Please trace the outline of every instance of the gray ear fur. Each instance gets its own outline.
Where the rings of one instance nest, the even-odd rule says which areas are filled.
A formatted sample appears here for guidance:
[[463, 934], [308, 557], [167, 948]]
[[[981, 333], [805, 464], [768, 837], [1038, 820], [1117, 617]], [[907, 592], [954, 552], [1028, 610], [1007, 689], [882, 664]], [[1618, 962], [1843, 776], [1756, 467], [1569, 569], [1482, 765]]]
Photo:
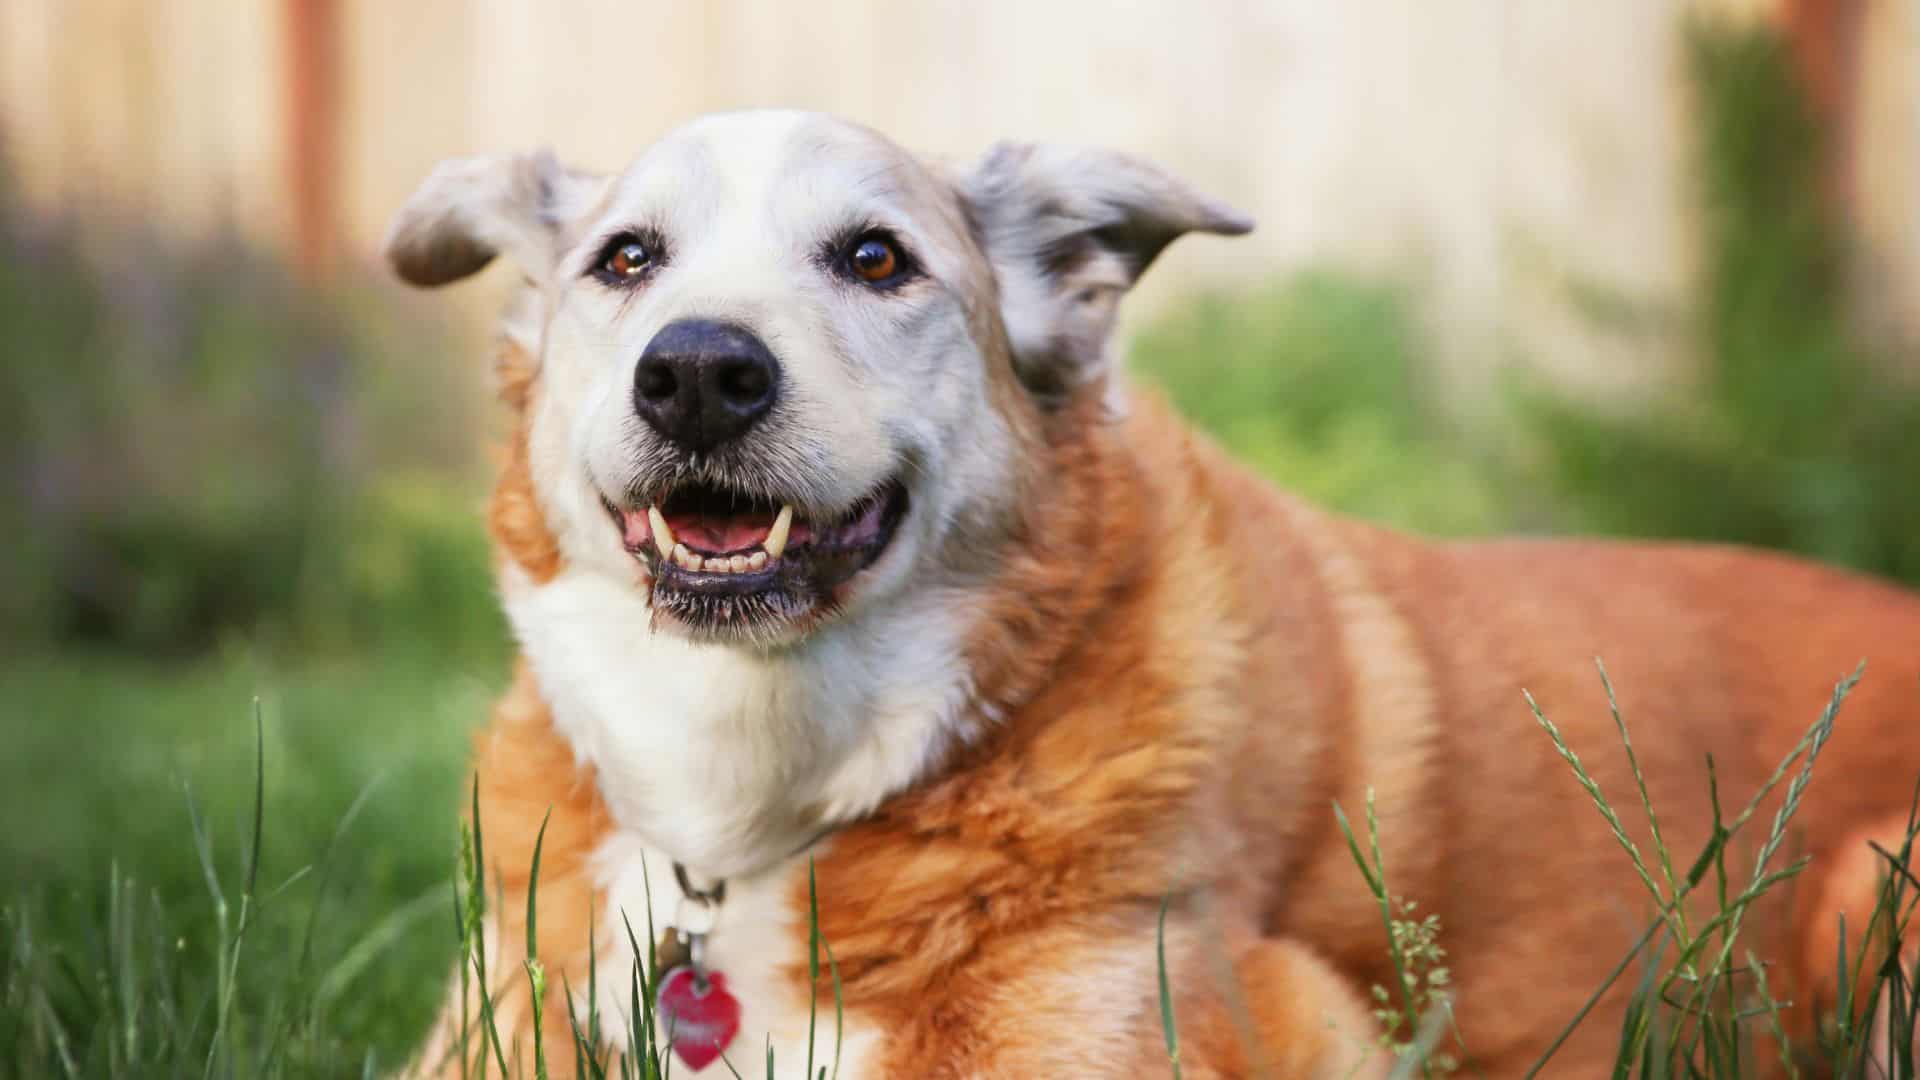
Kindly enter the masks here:
[[420, 287], [442, 286], [479, 272], [498, 255], [509, 257], [535, 282], [543, 282], [553, 271], [562, 252], [562, 226], [584, 212], [602, 188], [602, 179], [565, 167], [547, 150], [532, 153], [455, 158], [441, 162], [395, 215], [385, 245], [387, 259], [401, 278]]
[[1107, 346], [1120, 298], [1170, 242], [1190, 231], [1239, 236], [1254, 228], [1250, 217], [1207, 196], [1150, 163], [1120, 153], [1043, 145], [1002, 143], [989, 151], [960, 182], [960, 189], [999, 283], [1003, 316], [1021, 378], [1045, 401], [1056, 404], [1105, 375]]

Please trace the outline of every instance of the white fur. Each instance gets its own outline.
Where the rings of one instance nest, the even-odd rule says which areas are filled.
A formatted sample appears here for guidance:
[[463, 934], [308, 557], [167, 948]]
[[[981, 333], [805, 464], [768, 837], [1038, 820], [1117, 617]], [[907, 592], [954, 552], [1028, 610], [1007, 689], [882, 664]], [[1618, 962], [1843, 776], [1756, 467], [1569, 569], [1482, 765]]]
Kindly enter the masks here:
[[[730, 879], [708, 947], [707, 966], [727, 977], [728, 989], [742, 1004], [741, 1029], [725, 1055], [742, 1075], [759, 1075], [768, 1043], [774, 1047], [777, 1075], [798, 1075], [805, 1066], [810, 1015], [803, 991], [780, 973], [806, 963], [807, 931], [804, 914], [791, 908], [795, 881], [805, 879], [805, 856], [795, 856], [751, 877]], [[624, 924], [627, 919], [634, 925], [634, 939], [645, 949], [647, 898], [651, 892], [656, 930], [671, 918], [681, 897], [668, 856], [630, 835], [616, 835], [597, 853], [609, 907], [608, 932], [603, 935], [598, 970], [614, 973], [599, 989], [602, 1029], [610, 1032], [615, 1049], [626, 1049], [630, 1024], [632, 949]], [[836, 1045], [834, 1008], [827, 1002], [813, 1016], [815, 1067], [837, 1065], [833, 1075], [852, 1080], [871, 1075], [871, 1064], [883, 1034], [851, 1014]], [[725, 1064], [717, 1061], [699, 1072], [689, 1072], [676, 1060], [674, 1075], [731, 1076]]]
[[[784, 1073], [806, 1060], [807, 1003], [781, 972], [804, 961], [805, 926], [791, 905], [820, 831], [864, 814], [919, 776], [962, 729], [967, 692], [955, 604], [938, 590], [820, 631], [801, 648], [770, 654], [695, 642], [651, 628], [651, 611], [629, 583], [591, 570], [571, 569], [542, 586], [509, 569], [505, 603], [561, 731], [594, 769], [617, 828], [594, 856], [607, 904], [598, 949], [602, 1025], [616, 1049], [626, 1048], [633, 954], [625, 930], [629, 921], [644, 946], [649, 913], [657, 932], [672, 924], [681, 895], [671, 869], [677, 859], [703, 884], [725, 876], [728, 890], [709, 941], [708, 965], [724, 974], [743, 1007], [742, 1029], [728, 1055], [747, 1074], [771, 1039]], [[840, 1076], [856, 1080], [880, 1036], [855, 1021], [840, 1049]], [[827, 1064], [835, 1055], [830, 1011], [816, 1029], [815, 1061]], [[695, 1075], [729, 1075], [718, 1062]]]
[[799, 647], [765, 652], [728, 645], [696, 643], [654, 626], [644, 593], [594, 570], [575, 568], [540, 586], [509, 570], [505, 592], [507, 610], [562, 733], [596, 773], [615, 823], [705, 875], [731, 876], [764, 868], [798, 850], [822, 831], [864, 814], [920, 776], [962, 729], [968, 692], [957, 598], [938, 592], [912, 594], [855, 620], [828, 625]]

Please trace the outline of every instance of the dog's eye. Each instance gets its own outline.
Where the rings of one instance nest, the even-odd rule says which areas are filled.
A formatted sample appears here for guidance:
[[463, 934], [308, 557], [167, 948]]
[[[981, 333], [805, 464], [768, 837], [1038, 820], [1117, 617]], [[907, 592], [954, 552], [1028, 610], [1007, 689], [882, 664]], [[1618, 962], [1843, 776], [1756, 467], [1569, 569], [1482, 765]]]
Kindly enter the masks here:
[[603, 265], [607, 272], [623, 279], [631, 279], [642, 273], [651, 262], [651, 256], [646, 247], [637, 241], [631, 241], [621, 245], [608, 257]]
[[605, 245], [593, 270], [593, 275], [611, 285], [627, 285], [638, 281], [657, 263], [654, 247], [642, 238], [631, 234], [623, 234], [614, 238]]
[[911, 269], [908, 258], [891, 235], [879, 232], [868, 232], [858, 237], [845, 251], [843, 258], [846, 271], [854, 277], [871, 285], [886, 286], [895, 284], [904, 279]]
[[891, 277], [897, 272], [899, 264], [898, 254], [892, 245], [883, 238], [873, 237], [861, 241], [850, 254], [851, 265], [857, 275], [870, 282], [877, 282]]

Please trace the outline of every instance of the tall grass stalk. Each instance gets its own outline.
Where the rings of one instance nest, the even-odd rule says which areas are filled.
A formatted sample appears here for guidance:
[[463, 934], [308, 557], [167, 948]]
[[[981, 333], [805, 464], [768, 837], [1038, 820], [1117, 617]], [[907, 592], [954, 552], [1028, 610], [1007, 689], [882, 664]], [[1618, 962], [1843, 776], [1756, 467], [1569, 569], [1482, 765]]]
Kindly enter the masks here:
[[[1651, 900], [1654, 913], [1650, 925], [1550, 1045], [1528, 1076], [1539, 1074], [1630, 964], [1655, 943], [1655, 958], [1672, 950], [1667, 962], [1652, 961], [1648, 976], [1628, 1001], [1617, 1057], [1619, 1069], [1653, 1075], [1739, 1076], [1749, 1073], [1749, 1021], [1764, 1019], [1784, 1066], [1793, 1074], [1799, 1069], [1780, 1017], [1785, 1004], [1771, 997], [1764, 964], [1749, 950], [1737, 952], [1746, 913], [1761, 896], [1807, 867], [1804, 857], [1775, 870], [1773, 863], [1809, 786], [1818, 757], [1831, 736], [1841, 706], [1861, 677], [1862, 668], [1838, 682], [1823, 712], [1730, 822], [1722, 818], [1717, 772], [1710, 757], [1706, 768], [1712, 818], [1710, 836], [1683, 878], [1674, 874], [1675, 860], [1632, 745], [1631, 734], [1603, 663], [1598, 671], [1648, 825], [1661, 880], [1656, 880], [1604, 791], [1560, 731], [1529, 693], [1524, 697], [1535, 718], [1594, 805]], [[1787, 786], [1749, 872], [1739, 881], [1727, 866], [1730, 844], [1784, 780]], [[1712, 874], [1711, 913], [1695, 928], [1686, 913], [1687, 903]], [[1747, 975], [1752, 985], [1744, 992], [1736, 982]], [[1736, 954], [1745, 957], [1745, 967], [1734, 965]]]

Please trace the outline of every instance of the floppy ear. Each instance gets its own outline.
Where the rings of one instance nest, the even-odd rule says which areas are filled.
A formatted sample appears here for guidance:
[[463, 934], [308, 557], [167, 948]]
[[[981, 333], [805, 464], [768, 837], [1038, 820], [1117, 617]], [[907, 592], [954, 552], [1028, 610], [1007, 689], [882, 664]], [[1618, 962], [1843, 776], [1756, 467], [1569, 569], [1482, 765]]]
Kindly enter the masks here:
[[401, 278], [417, 286], [439, 286], [470, 276], [485, 267], [498, 254], [510, 258], [535, 282], [545, 282], [562, 254], [562, 226], [585, 211], [603, 185], [601, 178], [564, 167], [548, 150], [535, 153], [456, 158], [441, 162], [400, 209], [390, 226], [385, 247], [387, 258]]
[[1208, 197], [1150, 163], [1120, 153], [1028, 144], [1000, 144], [989, 151], [959, 185], [998, 280], [1002, 310], [1020, 377], [1043, 401], [1058, 404], [1080, 387], [1098, 381], [1107, 371], [1106, 348], [1119, 300], [1166, 245], [1190, 230], [1237, 236], [1253, 229], [1250, 217]]

